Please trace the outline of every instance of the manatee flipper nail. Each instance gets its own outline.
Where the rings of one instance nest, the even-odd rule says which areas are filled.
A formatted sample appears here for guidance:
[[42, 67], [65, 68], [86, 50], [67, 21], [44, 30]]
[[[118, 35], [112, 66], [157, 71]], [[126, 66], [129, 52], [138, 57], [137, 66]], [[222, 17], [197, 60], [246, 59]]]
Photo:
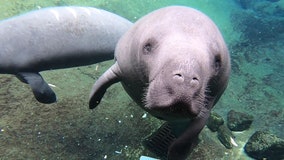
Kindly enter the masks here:
[[108, 87], [112, 86], [111, 85], [120, 81], [118, 76], [119, 70], [118, 65], [116, 62], [115, 64], [110, 67], [112, 68], [110, 68], [97, 80], [93, 86], [90, 96], [89, 103], [89, 108], [92, 109], [96, 107], [100, 102], [106, 91]]
[[43, 103], [48, 104], [56, 102], [56, 96], [52, 89], [49, 86], [44, 80], [40, 74], [38, 73], [25, 72], [21, 72], [21, 73], [16, 74], [16, 77], [23, 82], [29, 84], [32, 90], [35, 97], [39, 102]]

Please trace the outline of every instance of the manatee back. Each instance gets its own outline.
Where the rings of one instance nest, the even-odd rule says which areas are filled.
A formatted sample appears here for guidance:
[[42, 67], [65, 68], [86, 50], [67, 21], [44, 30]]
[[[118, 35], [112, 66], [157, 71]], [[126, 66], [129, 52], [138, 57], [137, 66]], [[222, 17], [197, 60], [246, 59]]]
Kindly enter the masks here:
[[13, 73], [21, 71], [39, 71], [53, 69], [72, 67], [76, 66], [87, 65], [106, 60], [109, 60], [113, 58], [114, 51], [116, 44], [121, 36], [132, 26], [132, 23], [121, 17], [112, 13], [99, 9], [88, 7], [52, 7], [50, 8], [42, 9], [1, 21], [0, 22], [0, 73]]

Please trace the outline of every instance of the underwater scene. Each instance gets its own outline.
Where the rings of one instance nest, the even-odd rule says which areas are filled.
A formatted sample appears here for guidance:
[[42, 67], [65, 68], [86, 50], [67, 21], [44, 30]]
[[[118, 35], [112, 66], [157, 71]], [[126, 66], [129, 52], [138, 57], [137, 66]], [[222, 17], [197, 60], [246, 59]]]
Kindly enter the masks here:
[[[284, 159], [284, 25], [284, 0], [158, 0], [35, 0], [0, 0], [0, 43], [5, 43], [4, 38], [15, 34], [1, 31], [5, 20], [12, 17], [49, 7], [64, 6], [75, 6], [92, 7], [105, 10], [120, 16], [134, 23], [144, 16], [153, 11], [167, 6], [178, 5], [195, 8], [210, 17], [218, 27], [223, 36], [230, 54], [231, 70], [228, 85], [221, 97], [212, 110], [205, 126], [199, 134], [196, 145], [188, 155], [186, 159], [202, 160], [247, 160], [258, 159], [277, 160]], [[19, 74], [8, 71], [0, 67], [0, 160], [32, 159], [41, 160], [69, 159], [73, 160], [144, 160], [167, 159], [167, 150], [162, 149], [166, 144], [157, 140], [167, 141], [168, 135], [158, 135], [165, 123], [144, 110], [129, 96], [120, 83], [115, 83], [108, 88], [99, 105], [93, 109], [89, 109], [89, 96], [93, 85], [104, 72], [114, 64], [113, 57], [109, 60], [86, 64], [78, 62], [76, 66], [68, 65], [51, 70], [45, 70], [30, 79], [28, 74]], [[35, 97], [38, 90], [29, 82], [42, 77], [48, 85], [56, 95], [56, 103], [47, 102], [39, 103], [41, 97]], [[4, 57], [10, 53], [4, 51], [5, 45], [0, 44], [0, 63], [9, 63], [9, 59], [4, 61]], [[19, 47], [27, 38], [23, 37], [15, 44], [15, 48]], [[113, 28], [108, 33], [118, 30], [119, 26], [114, 19]], [[60, 36], [46, 40], [55, 42], [54, 44], [64, 42], [54, 40]], [[17, 32], [21, 32], [21, 23], [32, 23], [20, 21]], [[116, 40], [112, 39], [107, 42], [98, 42], [109, 45]], [[147, 53], [152, 49], [146, 48]], [[13, 63], [9, 66], [17, 65]], [[33, 36], [37, 37], [36, 32]], [[145, 31], [149, 28], [145, 27]]]

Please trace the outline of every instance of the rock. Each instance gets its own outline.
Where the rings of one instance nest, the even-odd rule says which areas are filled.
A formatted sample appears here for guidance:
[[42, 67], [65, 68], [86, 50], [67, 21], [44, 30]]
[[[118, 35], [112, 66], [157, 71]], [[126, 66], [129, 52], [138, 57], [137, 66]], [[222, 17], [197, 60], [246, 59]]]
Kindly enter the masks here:
[[226, 127], [228, 126], [222, 125], [221, 125], [218, 130], [217, 135], [218, 138], [223, 145], [228, 149], [229, 149], [233, 148], [234, 144], [236, 147], [237, 145], [234, 140], [234, 138], [233, 140], [234, 136], [231, 131]]
[[230, 130], [235, 131], [242, 131], [248, 129], [252, 123], [253, 119], [253, 116], [250, 115], [245, 113], [237, 112], [233, 110], [232, 110], [228, 112], [227, 119], [227, 125]]
[[262, 159], [277, 160], [284, 159], [284, 140], [279, 138], [276, 136], [272, 134], [270, 134], [266, 132], [260, 131], [256, 131], [250, 138], [246, 144], [244, 148], [246, 153], [251, 157], [257, 159]]
[[212, 132], [216, 132], [220, 126], [224, 124], [224, 120], [223, 119], [220, 115], [214, 112], [211, 112], [209, 119], [207, 121], [207, 126]]

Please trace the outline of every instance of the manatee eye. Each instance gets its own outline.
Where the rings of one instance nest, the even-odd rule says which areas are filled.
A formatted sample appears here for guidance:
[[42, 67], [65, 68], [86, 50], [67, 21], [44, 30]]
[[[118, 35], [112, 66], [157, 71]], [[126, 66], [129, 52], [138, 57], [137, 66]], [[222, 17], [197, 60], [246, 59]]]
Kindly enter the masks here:
[[142, 48], [142, 50], [143, 54], [148, 55], [146, 54], [151, 54], [151, 53], [155, 52], [155, 51], [158, 47], [158, 43], [155, 38], [150, 38], [146, 40], [143, 44], [144, 44]]
[[152, 44], [150, 43], [146, 43], [143, 48], [143, 53], [145, 54], [147, 54], [151, 53], [152, 49]]

